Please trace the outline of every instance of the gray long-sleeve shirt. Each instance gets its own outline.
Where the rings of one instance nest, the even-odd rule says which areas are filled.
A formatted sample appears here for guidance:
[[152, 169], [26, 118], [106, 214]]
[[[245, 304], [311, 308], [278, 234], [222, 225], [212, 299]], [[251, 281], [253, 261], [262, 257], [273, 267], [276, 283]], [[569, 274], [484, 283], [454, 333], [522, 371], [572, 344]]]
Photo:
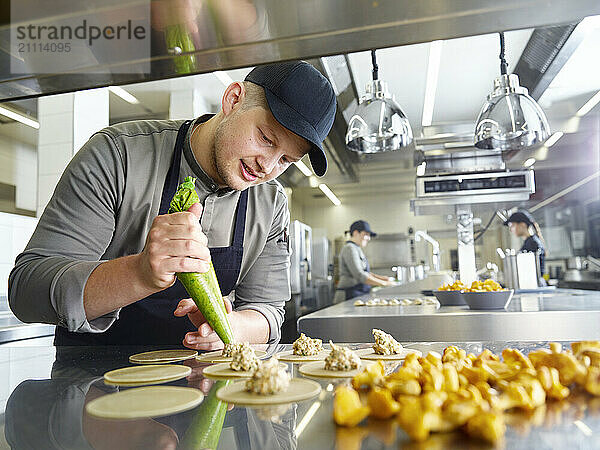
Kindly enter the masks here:
[[[9, 278], [9, 303], [15, 315], [23, 321], [53, 323], [76, 332], [104, 332], [119, 318], [119, 309], [88, 322], [83, 305], [83, 289], [91, 272], [103, 261], [141, 252], [153, 220], [159, 211], [162, 190], [171, 160], [178, 129], [184, 121], [132, 121], [108, 127], [94, 134], [69, 163], [24, 252], [18, 256]], [[270, 342], [278, 341], [284, 314], [283, 304], [290, 298], [289, 267], [289, 251], [286, 237], [290, 219], [286, 196], [280, 184], [274, 180], [249, 189], [242, 265], [235, 291], [234, 310], [253, 309], [265, 315], [270, 327]], [[221, 188], [203, 171], [193, 155], [190, 145], [191, 126], [185, 140], [179, 175], [181, 183], [186, 176], [198, 177], [197, 189], [203, 208], [201, 226], [208, 239], [209, 247], [231, 246], [236, 206], [241, 192]], [[208, 120], [207, 115], [196, 120]]]
[[360, 283], [364, 283], [367, 278], [369, 273], [367, 270], [367, 259], [361, 247], [352, 242], [347, 242], [342, 248], [340, 252], [338, 261], [339, 267], [340, 278], [337, 286], [339, 289], [348, 288]]

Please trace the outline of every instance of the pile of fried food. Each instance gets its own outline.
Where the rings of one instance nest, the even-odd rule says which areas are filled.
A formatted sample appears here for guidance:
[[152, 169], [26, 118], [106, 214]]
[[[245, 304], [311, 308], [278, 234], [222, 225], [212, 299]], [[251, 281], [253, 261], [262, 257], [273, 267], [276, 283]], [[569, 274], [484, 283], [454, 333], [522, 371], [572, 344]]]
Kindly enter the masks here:
[[453, 283], [444, 285], [438, 288], [439, 291], [461, 291], [467, 289], [467, 287], [459, 280], [458, 280]]
[[451, 284], [447, 284], [440, 287], [437, 291], [453, 291], [476, 292], [489, 292], [502, 291], [504, 290], [501, 285], [494, 280], [488, 279], [484, 281], [473, 281], [470, 287], [465, 286], [460, 280], [458, 280]]
[[472, 283], [470, 288], [463, 290], [466, 292], [489, 292], [502, 291], [504, 290], [500, 284], [495, 281], [491, 279], [488, 279], [483, 282], [481, 281], [475, 281]]
[[563, 400], [573, 392], [585, 392], [600, 397], [600, 341], [584, 341], [571, 344], [571, 350], [563, 350], [559, 343], [551, 343], [549, 347], [531, 352], [526, 356], [517, 349], [504, 349], [501, 358], [487, 349], [477, 356], [455, 346], [446, 347], [442, 356], [434, 351], [419, 359], [415, 354], [409, 354], [403, 364], [396, 372], [386, 375], [383, 361], [374, 362], [352, 379], [352, 386], [341, 385], [336, 388], [334, 403], [334, 422], [339, 425], [353, 427], [369, 416], [379, 419], [394, 418], [411, 439], [422, 442], [433, 432], [445, 432], [462, 429], [467, 435], [493, 443], [501, 441], [506, 429], [504, 412], [518, 410], [531, 412], [544, 405], [547, 399]]

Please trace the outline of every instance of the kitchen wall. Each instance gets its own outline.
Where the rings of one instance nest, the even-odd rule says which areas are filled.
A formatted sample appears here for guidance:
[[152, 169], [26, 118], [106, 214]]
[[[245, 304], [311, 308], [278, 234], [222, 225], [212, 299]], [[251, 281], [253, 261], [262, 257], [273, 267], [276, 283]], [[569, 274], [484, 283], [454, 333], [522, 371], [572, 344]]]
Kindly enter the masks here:
[[[358, 197], [351, 199], [341, 199], [342, 204], [336, 207], [326, 199], [314, 198], [292, 192], [290, 206], [291, 220], [299, 220], [309, 225], [313, 228], [321, 228], [327, 230], [327, 236], [332, 244], [335, 240], [343, 237], [344, 231], [348, 230], [351, 223], [359, 219], [367, 220], [375, 232], [383, 234], [390, 234], [407, 233], [409, 226], [416, 230], [427, 230], [432, 236], [440, 241], [442, 256], [442, 269], [450, 269], [450, 249], [456, 249], [455, 224], [452, 220], [448, 224], [443, 216], [415, 216], [410, 210], [409, 201], [401, 199], [394, 195], [379, 194], [376, 198], [368, 197]], [[430, 262], [431, 246], [421, 241], [417, 246], [417, 260], [425, 259]], [[399, 257], [401, 263], [403, 256]]]
[[36, 211], [37, 185], [37, 155], [35, 147], [23, 142], [4, 135], [0, 135], [0, 183], [11, 185], [16, 187], [16, 196], [14, 208], [31, 211]]
[[324, 228], [328, 230], [328, 238], [332, 240], [342, 235], [355, 220], [362, 219], [367, 220], [376, 233], [406, 233], [410, 225], [416, 230], [447, 230], [456, 228], [453, 223], [447, 224], [443, 216], [414, 216], [410, 209], [408, 200], [398, 199], [397, 196], [381, 193], [376, 198], [368, 197], [360, 197], [350, 200], [342, 199], [341, 206], [335, 206], [328, 201], [314, 201], [307, 204], [300, 200], [291, 207], [295, 217], [316, 228]]
[[0, 212], [0, 297], [6, 297], [8, 289], [8, 278], [10, 271], [14, 265], [15, 258], [19, 253], [23, 251], [33, 232], [37, 224], [38, 218]]
[[[0, 298], [5, 298], [8, 290], [8, 276], [14, 264], [15, 258], [25, 247], [34, 230], [38, 220], [34, 216], [37, 203], [37, 181], [38, 175], [37, 152], [35, 146], [16, 138], [19, 134], [19, 124], [4, 124], [2, 130], [4, 134], [0, 134], [0, 183], [15, 187], [15, 199], [2, 202], [0, 209]], [[2, 305], [0, 310], [4, 310], [6, 305]]]

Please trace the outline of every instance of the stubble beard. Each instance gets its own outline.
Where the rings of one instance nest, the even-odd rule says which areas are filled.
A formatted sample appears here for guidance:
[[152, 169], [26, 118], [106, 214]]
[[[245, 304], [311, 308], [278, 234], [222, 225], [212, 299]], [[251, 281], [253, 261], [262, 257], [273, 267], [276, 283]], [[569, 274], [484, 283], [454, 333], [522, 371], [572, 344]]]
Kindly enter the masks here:
[[223, 155], [226, 151], [227, 145], [224, 141], [227, 134], [225, 124], [219, 124], [215, 132], [214, 144], [212, 151], [212, 162], [217, 174], [221, 180], [217, 180], [222, 182], [230, 188], [236, 190], [243, 190], [248, 186], [243, 186], [234, 174], [236, 168], [232, 167], [232, 163], [228, 163]]

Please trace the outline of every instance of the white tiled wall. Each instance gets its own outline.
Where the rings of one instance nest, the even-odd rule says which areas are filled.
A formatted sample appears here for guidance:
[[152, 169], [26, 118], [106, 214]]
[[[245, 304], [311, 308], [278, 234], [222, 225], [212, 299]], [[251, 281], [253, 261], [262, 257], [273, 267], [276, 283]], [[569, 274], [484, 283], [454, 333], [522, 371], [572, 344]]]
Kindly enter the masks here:
[[37, 158], [36, 149], [32, 146], [18, 140], [5, 136], [0, 136], [0, 182], [16, 186], [16, 207], [33, 211], [36, 211], [37, 163]]
[[93, 133], [109, 125], [109, 104], [108, 89], [102, 88], [44, 97], [38, 99], [38, 117], [40, 124], [37, 153], [39, 168], [37, 206], [38, 217], [42, 212], [52, 195], [57, 184], [64, 170], [72, 157]]
[[15, 259], [18, 254], [22, 252], [30, 238], [37, 224], [38, 219], [36, 218], [0, 212], [0, 296], [6, 296], [8, 288], [8, 276], [14, 264]]

